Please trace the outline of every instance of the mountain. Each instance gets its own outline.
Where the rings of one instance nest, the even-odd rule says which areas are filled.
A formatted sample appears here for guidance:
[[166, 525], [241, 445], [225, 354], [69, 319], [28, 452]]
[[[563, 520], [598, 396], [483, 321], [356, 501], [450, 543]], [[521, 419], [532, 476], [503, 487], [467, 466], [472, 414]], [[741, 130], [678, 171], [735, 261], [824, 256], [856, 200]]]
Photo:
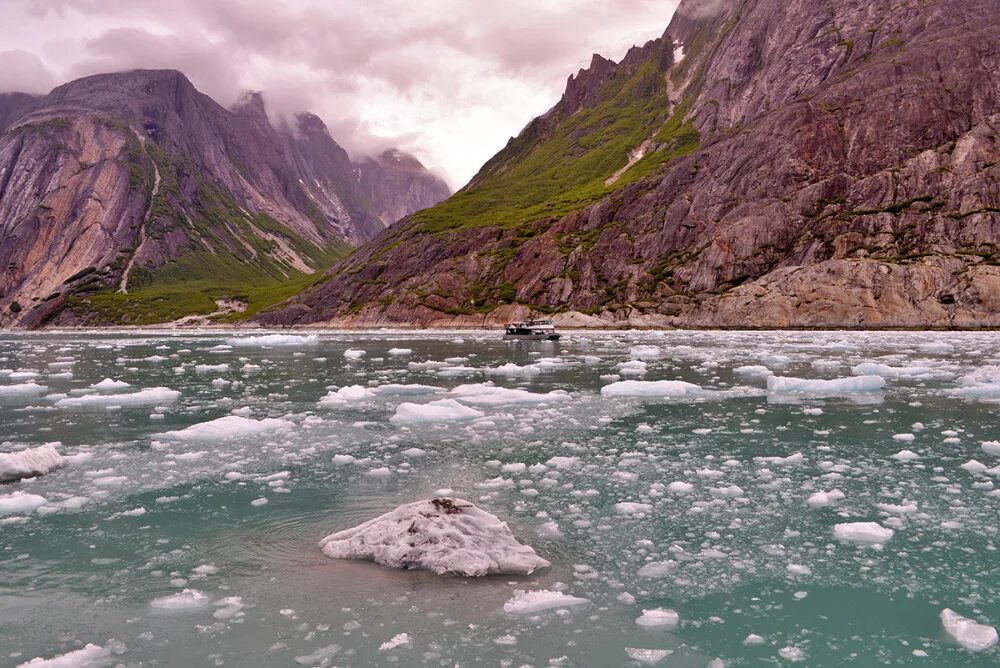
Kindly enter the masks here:
[[485, 165], [465, 189], [431, 209], [411, 215], [332, 268], [324, 279], [289, 302], [258, 317], [261, 323], [410, 324], [431, 325], [495, 323], [532, 314], [553, 314], [564, 323], [698, 326], [812, 327], [1000, 326], [1000, 4], [993, 0], [683, 0], [663, 37], [630, 50], [619, 64], [595, 55], [589, 67], [570, 77], [560, 102], [532, 122]]
[[367, 161], [355, 165], [315, 115], [302, 113], [289, 123], [271, 124], [261, 94], [251, 91], [230, 110], [200, 92], [179, 71], [139, 71], [91, 76], [59, 86], [46, 96], [0, 94], [0, 319], [0, 325], [83, 324], [122, 324], [156, 322], [218, 311], [217, 300], [254, 311], [295, 292], [357, 244], [371, 238], [393, 222], [385, 213], [411, 213], [447, 197], [447, 187], [425, 170], [413, 179], [434, 184], [419, 189], [390, 175], [375, 187], [362, 187]]

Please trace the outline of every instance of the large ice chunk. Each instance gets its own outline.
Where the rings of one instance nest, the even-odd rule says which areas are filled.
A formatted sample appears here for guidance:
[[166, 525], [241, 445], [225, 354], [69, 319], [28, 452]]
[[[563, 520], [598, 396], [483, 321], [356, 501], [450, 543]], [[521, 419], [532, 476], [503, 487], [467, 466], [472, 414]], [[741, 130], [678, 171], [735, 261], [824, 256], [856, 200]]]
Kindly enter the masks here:
[[101, 668], [114, 662], [112, 654], [108, 649], [88, 642], [84, 647], [48, 659], [37, 657], [27, 662], [19, 664], [17, 668]]
[[236, 347], [274, 347], [297, 346], [315, 345], [319, 342], [318, 335], [311, 335], [301, 336], [281, 334], [264, 335], [234, 338], [230, 338], [226, 340], [227, 344]]
[[29, 513], [46, 503], [47, 499], [41, 496], [27, 493], [22, 491], [17, 491], [6, 495], [0, 495], [0, 516], [12, 514]]
[[589, 602], [587, 598], [575, 597], [558, 591], [546, 590], [537, 590], [533, 591], [515, 590], [513, 597], [504, 604], [504, 612], [518, 614], [531, 614], [553, 608], [562, 608], [584, 604]]
[[835, 396], [878, 391], [884, 387], [885, 381], [881, 376], [871, 375], [858, 376], [828, 380], [820, 379], [808, 379], [780, 376], [771, 376], [767, 378], [767, 390], [772, 393], [786, 393], [807, 394], [813, 396]]
[[998, 635], [995, 627], [977, 623], [970, 619], [963, 617], [950, 609], [946, 608], [940, 614], [940, 618], [945, 631], [957, 641], [961, 646], [970, 651], [975, 652], [983, 651], [998, 643]]
[[698, 385], [682, 381], [670, 380], [648, 381], [626, 380], [605, 385], [601, 389], [601, 394], [607, 396], [659, 397], [668, 397], [687, 396], [702, 390]]
[[875, 522], [853, 522], [849, 523], [842, 523], [834, 525], [834, 536], [839, 540], [858, 543], [877, 544], [885, 543], [893, 537], [894, 530], [886, 528]]
[[490, 383], [460, 385], [451, 390], [450, 394], [463, 403], [478, 406], [502, 406], [518, 404], [539, 404], [566, 401], [571, 398], [569, 394], [562, 390], [555, 390], [545, 393], [535, 393], [520, 389], [513, 389], [495, 386]]
[[65, 397], [55, 402], [55, 406], [62, 408], [97, 408], [110, 405], [117, 406], [161, 405], [175, 402], [181, 397], [181, 392], [163, 387], [146, 388], [136, 392], [104, 395], [98, 394], [75, 397]]
[[403, 403], [398, 406], [395, 413], [389, 420], [396, 424], [415, 424], [472, 420], [485, 416], [482, 412], [464, 405], [453, 399], [442, 399], [425, 404]]
[[6, 453], [0, 453], [0, 483], [45, 474], [66, 464], [65, 460], [52, 444], [46, 444], [18, 452]]
[[295, 424], [290, 421], [276, 418], [267, 418], [259, 420], [234, 415], [230, 415], [217, 419], [195, 424], [183, 429], [156, 434], [155, 438], [180, 441], [215, 440], [244, 437], [292, 428]]
[[496, 574], [512, 574], [525, 575], [550, 565], [548, 561], [538, 556], [531, 547], [518, 542], [506, 524], [495, 516], [462, 499], [435, 498], [407, 504], [358, 526], [329, 535], [320, 542], [323, 552], [332, 558], [367, 559], [384, 566], [428, 570], [438, 574], [455, 574], [472, 577]]

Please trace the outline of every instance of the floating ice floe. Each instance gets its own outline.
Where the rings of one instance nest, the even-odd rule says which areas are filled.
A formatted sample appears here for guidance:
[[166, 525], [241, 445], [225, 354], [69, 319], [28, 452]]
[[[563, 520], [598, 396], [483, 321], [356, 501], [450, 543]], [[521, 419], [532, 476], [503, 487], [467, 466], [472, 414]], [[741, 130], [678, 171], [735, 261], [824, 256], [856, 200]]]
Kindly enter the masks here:
[[857, 543], [870, 544], [881, 544], [886, 542], [894, 536], [894, 530], [885, 527], [875, 522], [852, 522], [850, 523], [842, 523], [834, 525], [834, 535], [838, 540]]
[[623, 362], [616, 365], [616, 368], [621, 375], [630, 376], [641, 376], [646, 374], [648, 370], [647, 365], [644, 361], [637, 360], [627, 362]]
[[53, 444], [45, 444], [40, 446], [20, 451], [8, 453], [0, 453], [0, 482], [4, 482], [42, 475], [65, 465], [66, 460], [56, 449]]
[[964, 648], [973, 652], [983, 651], [997, 644], [998, 636], [996, 629], [992, 626], [981, 624], [960, 615], [949, 608], [945, 608], [940, 614], [940, 618], [945, 631]]
[[734, 368], [733, 372], [737, 374], [755, 377], [768, 377], [774, 375], [772, 370], [765, 366], [759, 365], [750, 365], [748, 366], [742, 366]]
[[318, 335], [312, 335], [302, 336], [279, 334], [264, 335], [234, 338], [227, 339], [226, 343], [234, 347], [274, 347], [297, 346], [315, 345], [319, 342]]
[[865, 375], [827, 380], [821, 379], [809, 379], [781, 376], [771, 376], [767, 378], [767, 389], [769, 393], [781, 394], [785, 393], [810, 395], [814, 397], [837, 396], [879, 391], [884, 387], [885, 381], [881, 376]]
[[874, 375], [889, 379], [905, 379], [916, 380], [934, 378], [951, 378], [953, 374], [942, 369], [928, 366], [891, 366], [886, 364], [870, 362], [866, 362], [852, 367], [851, 373], [856, 376]]
[[111, 651], [99, 645], [88, 643], [83, 647], [48, 659], [37, 657], [29, 661], [19, 664], [16, 668], [102, 668], [113, 662], [113, 656]]
[[651, 512], [653, 508], [651, 504], [634, 502], [618, 502], [614, 507], [616, 514], [621, 515], [634, 515], [647, 514]]
[[441, 387], [419, 384], [385, 384], [371, 389], [377, 396], [415, 396], [439, 393], [445, 391]]
[[679, 622], [679, 614], [675, 611], [670, 609], [657, 608], [653, 609], [644, 609], [641, 616], [636, 619], [635, 623], [640, 626], [648, 628], [659, 627], [673, 628], [677, 626]]
[[659, 663], [665, 658], [673, 653], [673, 650], [665, 649], [631, 648], [626, 646], [625, 651], [628, 657], [634, 661], [650, 665], [654, 665]]
[[32, 381], [26, 383], [11, 385], [0, 385], [0, 397], [12, 397], [35, 396], [43, 394], [49, 390], [47, 386], [38, 384]]
[[541, 404], [566, 401], [571, 398], [569, 394], [562, 390], [555, 390], [545, 393], [535, 393], [520, 389], [513, 389], [495, 386], [490, 383], [460, 385], [451, 390], [450, 394], [463, 403], [478, 406], [502, 406], [520, 404]]
[[392, 356], [407, 356], [413, 353], [412, 349], [406, 348], [392, 348], [388, 350], [388, 354]]
[[90, 386], [90, 389], [100, 392], [115, 392], [127, 389], [132, 386], [128, 383], [123, 381], [106, 378], [105, 379]]
[[548, 590], [537, 590], [533, 591], [515, 590], [513, 596], [504, 605], [504, 612], [515, 614], [530, 614], [554, 608], [563, 608], [585, 604], [589, 602], [587, 598], [575, 597], [558, 591]]
[[403, 403], [397, 406], [395, 414], [390, 418], [391, 423], [403, 425], [474, 420], [485, 416], [485, 414], [478, 410], [464, 405], [453, 399], [442, 399], [425, 404]]
[[344, 351], [343, 357], [349, 360], [359, 360], [366, 355], [366, 351], [357, 349], [349, 349]]
[[348, 404], [366, 400], [374, 397], [375, 393], [370, 389], [360, 385], [352, 385], [331, 390], [318, 402], [318, 406], [327, 408], [343, 406]]
[[217, 419], [195, 424], [180, 430], [175, 430], [157, 434], [153, 437], [158, 439], [184, 441], [215, 440], [244, 437], [293, 428], [295, 424], [287, 420], [275, 418], [267, 418], [259, 420], [233, 415], [229, 415]]
[[638, 345], [630, 348], [629, 354], [632, 359], [637, 360], [648, 360], [657, 359], [662, 356], [662, 351], [658, 346], [652, 345]]
[[539, 374], [543, 371], [539, 366], [531, 364], [522, 366], [514, 363], [509, 363], [499, 366], [485, 369], [486, 373], [491, 375], [514, 376], [531, 376]]
[[16, 491], [6, 495], [0, 495], [0, 516], [14, 514], [25, 514], [30, 513], [47, 502], [46, 498], [41, 496], [20, 491]]
[[813, 508], [818, 508], [825, 507], [844, 499], [845, 497], [844, 493], [839, 489], [835, 489], [827, 492], [820, 491], [813, 494], [807, 499], [807, 505]]
[[408, 633], [399, 633], [389, 640], [383, 643], [378, 647], [379, 651], [388, 651], [402, 647], [409, 646], [411, 643], [411, 639]]
[[601, 388], [601, 394], [607, 396], [656, 397], [668, 397], [689, 396], [702, 390], [699, 386], [688, 382], [671, 380], [647, 381], [625, 380], [606, 385]]
[[203, 607], [209, 604], [211, 600], [209, 596], [198, 590], [189, 588], [186, 588], [178, 593], [157, 598], [150, 602], [150, 606], [157, 609], [175, 611], [195, 609]]
[[427, 570], [439, 574], [454, 574], [472, 577], [496, 574], [512, 574], [525, 575], [550, 565], [548, 561], [538, 556], [531, 547], [518, 542], [506, 524], [493, 515], [462, 499], [436, 498], [407, 504], [356, 527], [329, 535], [319, 543], [323, 551], [329, 557], [341, 559], [367, 559], [384, 566]]
[[75, 408], [82, 409], [109, 406], [125, 406], [160, 405], [172, 403], [178, 400], [181, 396], [181, 392], [162, 387], [155, 387], [141, 390], [136, 392], [105, 395], [98, 394], [75, 397], [65, 397], [57, 400], [54, 405], [60, 408]]

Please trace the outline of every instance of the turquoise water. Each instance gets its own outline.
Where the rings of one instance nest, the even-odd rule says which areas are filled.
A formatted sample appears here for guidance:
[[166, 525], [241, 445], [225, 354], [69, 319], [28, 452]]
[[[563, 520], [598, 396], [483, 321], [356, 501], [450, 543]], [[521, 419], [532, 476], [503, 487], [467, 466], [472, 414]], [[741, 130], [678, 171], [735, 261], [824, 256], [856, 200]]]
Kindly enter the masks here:
[[[38, 375], [0, 373], [0, 388], [33, 382], [47, 387], [29, 395], [0, 392], [0, 452], [54, 442], [71, 463], [40, 478], [0, 486], [0, 497], [22, 490], [47, 500], [39, 509], [0, 517], [0, 666], [64, 654], [91, 642], [113, 652], [105, 664], [177, 666], [336, 665], [640, 665], [635, 649], [669, 650], [660, 666], [755, 665], [891, 665], [992, 666], [1000, 662], [998, 649], [967, 652], [945, 633], [938, 616], [944, 607], [988, 625], [1000, 624], [1000, 569], [996, 555], [1000, 497], [993, 495], [997, 460], [980, 443], [999, 439], [1000, 338], [991, 333], [572, 332], [558, 343], [508, 344], [491, 332], [320, 332], [316, 341], [278, 347], [226, 346], [235, 333], [53, 333], [0, 335], [0, 369]], [[553, 563], [532, 576], [465, 579], [326, 558], [316, 545], [321, 537], [447, 488], [507, 521], [517, 537]], [[485, 415], [475, 420], [411, 426], [390, 422], [398, 403], [442, 400], [457, 385], [487, 382], [537, 393], [566, 390], [570, 400], [475, 407]], [[767, 392], [763, 370], [803, 379], [847, 378], [864, 361], [893, 366], [882, 390], [826, 396]], [[646, 374], [620, 379], [686, 381], [702, 388], [682, 397], [620, 397], [601, 394], [637, 345], [658, 347], [633, 353], [645, 358]], [[232, 414], [285, 420], [286, 428], [245, 436], [175, 440], [157, 435]], [[126, 393], [157, 386], [181, 392], [178, 401], [116, 407], [115, 394], [88, 408], [67, 402], [106, 377], [128, 382]], [[519, 589], [559, 589], [590, 603], [526, 616], [504, 613], [503, 605]], [[330, 387], [423, 384], [442, 388], [438, 395], [375, 396], [332, 406], [318, 405]], [[876, 521], [896, 532], [883, 546], [844, 543], [832, 536], [835, 523]], [[681, 616], [677, 629], [644, 629], [634, 622], [648, 608], [670, 608]], [[208, 598], [202, 607], [164, 611], [150, 602], [192, 588]], [[815, 492], [837, 489], [844, 498], [821, 508], [806, 503]], [[562, 468], [503, 465], [544, 463], [555, 457], [578, 457]], [[615, 503], [647, 503], [645, 513], [622, 515]], [[393, 650], [379, 647], [401, 632], [411, 641]], [[487, 370], [512, 362], [523, 368], [503, 376]], [[686, 495], [671, 492], [671, 481], [693, 485]], [[920, 457], [909, 462], [891, 458], [905, 448]], [[348, 348], [366, 352], [358, 361], [344, 357]], [[763, 637], [762, 645], [744, 644], [749, 633]], [[974, 458], [988, 470], [960, 468]], [[560, 536], [539, 529], [555, 521]]]

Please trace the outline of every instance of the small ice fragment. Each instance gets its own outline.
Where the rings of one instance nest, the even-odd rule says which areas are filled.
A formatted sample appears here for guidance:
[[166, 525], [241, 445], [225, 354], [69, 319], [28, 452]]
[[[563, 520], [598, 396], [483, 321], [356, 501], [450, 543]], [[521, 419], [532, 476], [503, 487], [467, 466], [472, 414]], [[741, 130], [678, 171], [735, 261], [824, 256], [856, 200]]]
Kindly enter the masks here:
[[839, 540], [858, 543], [877, 544], [885, 543], [893, 537], [894, 531], [874, 522], [853, 522], [851, 523], [842, 523], [834, 525], [834, 536]]
[[644, 609], [642, 615], [636, 619], [635, 623], [640, 626], [648, 628], [659, 627], [665, 627], [672, 628], [677, 626], [679, 622], [679, 616], [677, 612], [671, 609], [655, 608], [653, 609]]
[[389, 640], [383, 643], [379, 647], [379, 651], [387, 651], [401, 647], [410, 645], [411, 641], [409, 634], [405, 633], [399, 633]]
[[806, 653], [800, 648], [791, 646], [787, 646], [779, 649], [779, 655], [784, 659], [791, 662], [800, 662], [806, 660]]
[[210, 597], [200, 591], [195, 589], [186, 588], [180, 592], [175, 594], [157, 598], [150, 602], [151, 607], [164, 610], [183, 610], [200, 608], [206, 606], [210, 601]]
[[504, 605], [504, 612], [518, 614], [530, 614], [553, 608], [564, 608], [588, 603], [589, 599], [576, 597], [558, 591], [546, 590], [537, 590], [533, 591], [515, 590], [513, 596]]

